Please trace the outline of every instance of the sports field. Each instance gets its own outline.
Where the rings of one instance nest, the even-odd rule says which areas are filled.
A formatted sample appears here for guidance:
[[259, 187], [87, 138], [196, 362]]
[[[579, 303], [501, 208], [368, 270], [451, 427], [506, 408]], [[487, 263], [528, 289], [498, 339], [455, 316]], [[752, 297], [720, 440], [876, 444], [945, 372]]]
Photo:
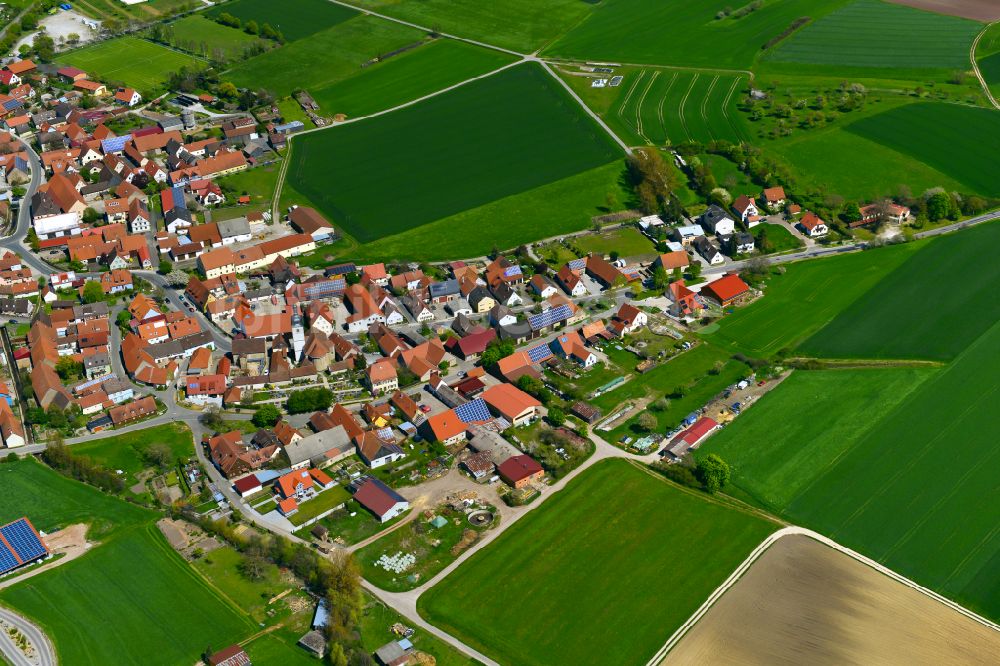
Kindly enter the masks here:
[[804, 354], [841, 358], [920, 358], [947, 360], [962, 352], [1000, 319], [1000, 298], [996, 298], [996, 286], [1000, 281], [1000, 262], [996, 261], [993, 249], [1000, 241], [1000, 224], [991, 223], [941, 237], [925, 245], [844, 310], [826, 326], [799, 347]]
[[759, 357], [770, 356], [783, 349], [791, 350], [824, 326], [918, 251], [922, 244], [911, 243], [787, 265], [785, 275], [771, 277], [767, 285], [764, 297], [746, 307], [741, 308], [719, 320], [720, 330], [705, 336], [711, 343]]
[[734, 107], [747, 85], [747, 77], [734, 74], [646, 67], [642, 68], [616, 68], [613, 74], [625, 77], [618, 87], [593, 88], [589, 77], [565, 75], [564, 79], [571, 84], [578, 94], [617, 132], [633, 145], [652, 144], [676, 144], [691, 140], [705, 142], [716, 140], [740, 141], [748, 136], [745, 118]]
[[[739, 18], [714, 18], [727, 5], [713, 0], [688, 0], [684, 2], [664, 2], [660, 0], [617, 0], [598, 3], [587, 18], [548, 48], [544, 55], [569, 57], [575, 59], [718, 68], [745, 69], [752, 65], [766, 42], [781, 33], [800, 17], [807, 16], [817, 19], [846, 4], [848, 0], [784, 0], [780, 2], [767, 2], [759, 9]], [[735, 10], [747, 3], [742, 2], [730, 4]]]
[[179, 48], [196, 53], [205, 57], [214, 58], [218, 52], [228, 58], [240, 58], [249, 46], [262, 40], [243, 31], [216, 22], [201, 14], [192, 14], [165, 25], [171, 32], [171, 43]]
[[[396, 49], [421, 42], [427, 36], [419, 30], [368, 16], [357, 16], [278, 48], [240, 63], [222, 74], [222, 78], [240, 87], [247, 87], [255, 90], [263, 88], [276, 93], [279, 97], [290, 95], [294, 90], [305, 89], [312, 93], [356, 75], [363, 75], [362, 65]], [[332, 115], [335, 111], [321, 106], [321, 114]]]
[[205, 12], [210, 16], [227, 13], [238, 18], [244, 23], [252, 19], [260, 25], [268, 23], [281, 32], [288, 42], [298, 40], [330, 27], [358, 16], [358, 12], [325, 0], [282, 0], [280, 6], [266, 0], [234, 0], [217, 6]]
[[418, 607], [423, 616], [501, 662], [527, 665], [580, 663], [643, 664], [776, 525], [690, 490], [683, 490], [623, 460], [608, 460], [595, 465], [497, 539], [420, 597]]
[[152, 522], [146, 521], [127, 530], [107, 543], [80, 558], [0, 592], [0, 601], [37, 620], [55, 644], [61, 662], [76, 664], [138, 663], [170, 665], [195, 662], [206, 645], [223, 646], [239, 641], [254, 633], [257, 626], [208, 587], [170, 547]]
[[85, 71], [93, 78], [111, 85], [118, 83], [137, 88], [141, 92], [155, 90], [165, 82], [169, 75], [183, 67], [198, 69], [206, 67], [207, 63], [203, 60], [136, 37], [124, 36], [57, 55], [59, 63], [77, 67]]
[[[294, 141], [288, 178], [297, 190], [358, 240], [365, 242], [397, 233], [612, 162], [621, 155], [617, 146], [539, 66], [527, 63], [394, 113], [303, 136]], [[481, 230], [454, 229], [450, 233], [482, 236]], [[543, 228], [537, 235], [550, 236]]]
[[785, 40], [766, 57], [774, 61], [843, 67], [864, 67], [917, 69], [922, 68], [967, 68], [972, 41], [982, 25], [974, 21], [919, 10], [876, 0], [856, 0], [850, 4], [812, 23]]
[[505, 0], [501, 2], [483, 2], [479, 0], [347, 0], [351, 4], [461, 37], [473, 39], [524, 53], [530, 53], [543, 47], [592, 12], [591, 3], [578, 0]]
[[1000, 114], [993, 110], [942, 103], [927, 102], [902, 106], [877, 115], [862, 119], [847, 126], [848, 130], [899, 151], [956, 179], [974, 192], [990, 196], [1000, 196], [1000, 181], [996, 177], [996, 156], [1000, 150]]
[[393, 57], [384, 62], [361, 70], [346, 80], [310, 91], [314, 98], [328, 114], [344, 114], [349, 117], [366, 115], [405, 103], [498, 68], [514, 61], [514, 57], [497, 51], [477, 47], [450, 39], [438, 39], [418, 48]]
[[937, 370], [930, 368], [900, 368], [852, 369], [796, 371], [738, 419], [708, 440], [698, 451], [696, 458], [716, 452], [731, 465], [734, 485], [759, 505], [779, 512], [849, 451], [876, 423], [880, 415], [889, 414]]

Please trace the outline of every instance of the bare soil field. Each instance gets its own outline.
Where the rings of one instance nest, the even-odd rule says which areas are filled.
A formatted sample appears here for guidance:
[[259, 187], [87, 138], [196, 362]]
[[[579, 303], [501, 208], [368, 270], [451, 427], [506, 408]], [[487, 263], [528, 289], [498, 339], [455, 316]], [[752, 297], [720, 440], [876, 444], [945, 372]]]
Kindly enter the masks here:
[[981, 21], [992, 21], [1000, 19], [1000, 4], [995, 0], [887, 0], [892, 3], [929, 11]]
[[985, 663], [993, 661], [1000, 648], [1000, 633], [989, 629], [921, 593], [883, 575], [869, 567], [806, 536], [791, 535], [778, 539], [667, 655], [660, 665], [712, 664], [902, 664]]

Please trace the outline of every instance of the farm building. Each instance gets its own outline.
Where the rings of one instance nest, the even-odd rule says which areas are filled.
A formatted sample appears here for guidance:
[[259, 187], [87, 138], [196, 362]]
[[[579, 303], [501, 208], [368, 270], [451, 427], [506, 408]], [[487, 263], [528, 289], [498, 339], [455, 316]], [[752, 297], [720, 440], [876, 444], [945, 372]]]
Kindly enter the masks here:
[[534, 481], [540, 480], [544, 475], [544, 471], [540, 464], [528, 455], [522, 455], [513, 456], [502, 463], [497, 469], [500, 476], [505, 483], [516, 489], [522, 488]]
[[22, 517], [0, 528], [0, 575], [6, 573], [44, 558], [49, 554], [49, 550], [27, 517]]
[[700, 445], [708, 436], [718, 428], [718, 423], [709, 417], [701, 417], [690, 426], [678, 434], [670, 443], [668, 450], [671, 456], [676, 459], [681, 458], [684, 454]]
[[735, 274], [730, 274], [705, 286], [701, 290], [701, 294], [706, 297], [716, 302], [723, 307], [727, 307], [749, 292], [749, 286]]
[[408, 501], [396, 492], [377, 479], [367, 477], [357, 488], [354, 497], [362, 506], [373, 514], [380, 522], [385, 523], [406, 511], [409, 507]]

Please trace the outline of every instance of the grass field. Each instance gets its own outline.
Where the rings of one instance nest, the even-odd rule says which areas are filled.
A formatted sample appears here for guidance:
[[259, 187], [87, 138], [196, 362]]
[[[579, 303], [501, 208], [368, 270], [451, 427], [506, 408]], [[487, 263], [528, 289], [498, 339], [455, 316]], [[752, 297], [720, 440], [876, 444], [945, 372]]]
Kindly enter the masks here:
[[655, 254], [656, 250], [652, 242], [634, 227], [623, 227], [598, 234], [591, 234], [571, 239], [571, 243], [578, 251], [579, 256], [592, 252], [603, 255], [609, 255], [614, 252], [623, 257]]
[[[240, 63], [222, 74], [222, 78], [239, 86], [273, 91], [280, 97], [290, 95], [294, 89], [305, 89], [311, 92], [318, 91], [362, 72], [362, 65], [388, 52], [423, 40], [426, 35], [419, 30], [367, 16], [358, 16], [349, 20], [341, 22], [286, 45]], [[334, 110], [321, 107], [320, 115], [332, 115]], [[331, 3], [314, 0], [328, 6], [336, 6]]]
[[137, 88], [141, 92], [156, 90], [165, 82], [169, 74], [183, 67], [198, 69], [205, 67], [207, 63], [200, 59], [136, 37], [126, 36], [102, 42], [57, 55], [58, 62], [83, 69], [92, 77], [111, 85], [120, 83]]
[[[772, 143], [768, 147], [770, 152], [788, 163], [804, 185], [838, 194], [848, 199], [871, 200], [897, 194], [901, 185], [907, 186], [912, 192], [919, 193], [933, 187], [946, 187], [950, 192], [968, 189], [955, 179], [901, 151], [879, 142], [877, 138], [868, 138], [838, 126], [797, 134], [790, 139]], [[859, 168], [858, 155], [865, 155], [864, 168]]]
[[76, 455], [88, 458], [99, 465], [112, 470], [121, 470], [126, 473], [126, 486], [135, 484], [135, 475], [149, 466], [144, 457], [146, 450], [153, 444], [165, 444], [170, 450], [172, 460], [187, 460], [194, 455], [194, 445], [192, 433], [186, 425], [181, 423], [172, 423], [140, 430], [72, 446], [72, 452]]
[[241, 57], [247, 47], [261, 40], [243, 31], [217, 23], [202, 14], [191, 14], [167, 25], [172, 31], [171, 43], [180, 48], [197, 53], [206, 57], [213, 57], [218, 52], [231, 59]]
[[[807, 16], [818, 19], [829, 12], [846, 4], [847, 0], [786, 0], [782, 2], [765, 3], [763, 7], [740, 18], [714, 18], [727, 5], [710, 0], [689, 0], [683, 3], [663, 2], [656, 0], [619, 0], [598, 4], [589, 17], [547, 49], [546, 55], [571, 57], [576, 59], [718, 68], [744, 69], [752, 64], [767, 41], [782, 32], [797, 18]], [[748, 3], [733, 3], [730, 7], [737, 8]]]
[[647, 67], [616, 69], [615, 74], [624, 76], [621, 85], [616, 87], [591, 88], [591, 78], [568, 75], [563, 77], [585, 101], [617, 132], [633, 145], [650, 144], [678, 144], [690, 140], [707, 142], [716, 139], [738, 142], [748, 135], [744, 118], [734, 107], [747, 83], [747, 77], [728, 73], [701, 72]]
[[500, 67], [513, 61], [513, 56], [449, 39], [438, 39], [421, 47], [393, 57], [382, 63], [366, 68], [346, 80], [311, 91], [312, 95], [327, 113], [345, 114], [349, 117], [363, 116], [413, 100]]
[[335, 486], [319, 494], [314, 498], [306, 502], [301, 503], [298, 511], [289, 518], [290, 522], [295, 525], [301, 525], [321, 514], [343, 504], [352, 497], [347, 490], [340, 486]]
[[229, 545], [212, 551], [194, 562], [192, 566], [212, 582], [236, 605], [252, 616], [257, 622], [266, 620], [267, 601], [289, 586], [282, 581], [277, 567], [272, 564], [266, 565], [261, 581], [251, 581], [240, 571], [245, 558]]
[[964, 185], [966, 190], [990, 196], [1000, 196], [1000, 182], [996, 177], [996, 155], [1000, 149], [1000, 115], [993, 110], [940, 103], [927, 102], [903, 106], [877, 115], [862, 119], [847, 126], [849, 131], [887, 146], [952, 177]]
[[544, 510], [534, 511], [418, 599], [422, 615], [503, 663], [534, 664], [590, 663], [597, 654], [606, 665], [643, 663], [775, 525], [689, 491], [682, 490], [620, 459], [597, 464], [548, 501]]
[[698, 451], [696, 457], [716, 453], [731, 465], [734, 485], [763, 507], [779, 512], [831, 467], [875, 425], [880, 415], [889, 414], [937, 370], [926, 368], [878, 368], [810, 371], [796, 371], [745, 414], [707, 441]]
[[205, 585], [169, 545], [150, 521], [125, 531], [108, 543], [80, 558], [0, 592], [0, 600], [39, 622], [54, 643], [62, 661], [75, 664], [142, 663], [163, 665], [194, 662], [205, 645], [228, 645], [253, 633], [257, 626]]
[[[452, 259], [486, 255], [495, 246], [505, 249], [539, 238], [579, 231], [590, 226], [592, 216], [609, 212], [606, 207], [606, 196], [609, 192], [623, 202], [630, 195], [622, 187], [623, 162], [616, 162], [497, 200], [413, 229], [359, 246], [344, 245], [340, 248], [322, 248], [303, 261], [303, 265], [321, 266], [327, 263], [326, 257], [334, 255], [362, 262], [377, 261], [388, 256], [406, 256], [419, 261]], [[495, 224], [496, 220], [504, 220], [503, 226], [491, 226], [491, 234], [455, 234], [454, 229], [476, 229]], [[286, 197], [287, 187], [282, 190], [282, 203], [295, 200], [294, 194]], [[309, 201], [301, 197], [302, 204]]]
[[995, 502], [996, 474], [1000, 449], [996, 445], [996, 434], [1000, 429], [1000, 410], [995, 409], [999, 387], [995, 379], [1000, 369], [1000, 325], [995, 325], [959, 357], [916, 390], [904, 403], [889, 413], [833, 465], [790, 501], [783, 511], [791, 520], [810, 526], [913, 579], [993, 619], [1000, 619], [1000, 503]]
[[[399, 640], [398, 635], [391, 633], [391, 627], [398, 622], [410, 626], [407, 620], [379, 600], [368, 593], [364, 592], [364, 606], [359, 618], [362, 643], [366, 651], [371, 653], [392, 640]], [[410, 637], [415, 649], [434, 656], [437, 666], [469, 666], [480, 663], [467, 657], [451, 646], [423, 629], [417, 629], [416, 633]], [[285, 662], [274, 662], [284, 666]], [[262, 662], [265, 666], [271, 662]]]
[[236, 17], [245, 23], [250, 20], [255, 20], [261, 25], [268, 23], [281, 32], [285, 39], [291, 42], [310, 36], [320, 31], [358, 16], [358, 12], [324, 0], [283, 0], [280, 6], [280, 13], [275, 12], [275, 4], [264, 0], [234, 0], [217, 6], [205, 12], [212, 17], [224, 12]]
[[[366, 242], [397, 233], [615, 161], [619, 151], [608, 136], [580, 110], [556, 82], [535, 65], [522, 65], [392, 114], [300, 137], [294, 143], [288, 177], [299, 191], [358, 240]], [[388, 190], [395, 194], [391, 198], [381, 195]], [[507, 100], [502, 106], [495, 103], [499, 99]]]
[[800, 348], [804, 353], [830, 357], [901, 358], [921, 358], [947, 360], [959, 354], [1000, 319], [1000, 300], [995, 295], [996, 284], [1000, 281], [1000, 264], [995, 259], [992, 249], [1000, 240], [1000, 224], [992, 223], [939, 238], [925, 245], [842, 312], [826, 326], [802, 344]]
[[713, 343], [754, 356], [770, 356], [783, 349], [790, 350], [819, 330], [919, 250], [922, 244], [911, 243], [788, 265], [784, 275], [772, 277], [765, 288], [765, 296], [752, 304], [738, 309], [720, 320], [720, 330], [705, 337]]
[[[92, 487], [70, 480], [31, 458], [25, 458], [15, 462], [0, 465], [0, 524], [5, 524], [26, 515], [38, 530], [49, 532], [77, 523], [88, 523], [92, 524], [91, 539], [95, 538], [95, 531], [104, 534], [113, 532], [147, 519], [152, 515], [149, 511], [113, 498]], [[43, 503], [38, 500], [38, 488], [45, 488]]]
[[348, 0], [350, 4], [451, 34], [526, 53], [538, 50], [591, 13], [590, 3], [577, 0], [512, 0], [484, 3], [479, 0]]
[[[805, 246], [803, 241], [792, 233], [784, 225], [766, 223], [762, 223], [755, 228], [753, 233], [756, 240], [757, 249], [768, 254], [785, 252], [800, 249]], [[768, 247], [764, 247], [760, 240], [765, 233]]]
[[766, 57], [772, 60], [786, 62], [844, 67], [906, 68], [932, 68], [967, 69], [971, 43], [982, 25], [974, 21], [928, 12], [875, 0], [856, 0], [850, 4], [812, 23], [785, 40]]

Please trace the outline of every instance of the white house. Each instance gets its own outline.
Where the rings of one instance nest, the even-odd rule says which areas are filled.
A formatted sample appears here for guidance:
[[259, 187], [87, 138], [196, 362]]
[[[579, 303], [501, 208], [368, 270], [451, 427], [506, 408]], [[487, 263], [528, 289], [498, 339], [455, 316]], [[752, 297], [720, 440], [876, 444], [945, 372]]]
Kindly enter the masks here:
[[746, 195], [742, 195], [733, 202], [732, 208], [740, 217], [740, 221], [747, 225], [748, 228], [755, 226], [759, 222], [755, 219], [760, 216], [759, 211], [753, 199]]
[[404, 458], [405, 454], [401, 448], [394, 443], [386, 443], [371, 431], [366, 431], [361, 441], [356, 444], [358, 456], [372, 469], [393, 463]]
[[829, 228], [821, 218], [811, 212], [806, 212], [801, 219], [798, 226], [810, 237], [820, 237], [829, 233]]
[[699, 219], [701, 226], [707, 234], [713, 234], [718, 236], [729, 235], [733, 233], [737, 223], [721, 208], [715, 205], [711, 205], [702, 215]]
[[382, 523], [389, 522], [409, 509], [409, 504], [406, 499], [377, 479], [368, 478], [359, 485], [354, 495], [354, 499], [373, 514]]

